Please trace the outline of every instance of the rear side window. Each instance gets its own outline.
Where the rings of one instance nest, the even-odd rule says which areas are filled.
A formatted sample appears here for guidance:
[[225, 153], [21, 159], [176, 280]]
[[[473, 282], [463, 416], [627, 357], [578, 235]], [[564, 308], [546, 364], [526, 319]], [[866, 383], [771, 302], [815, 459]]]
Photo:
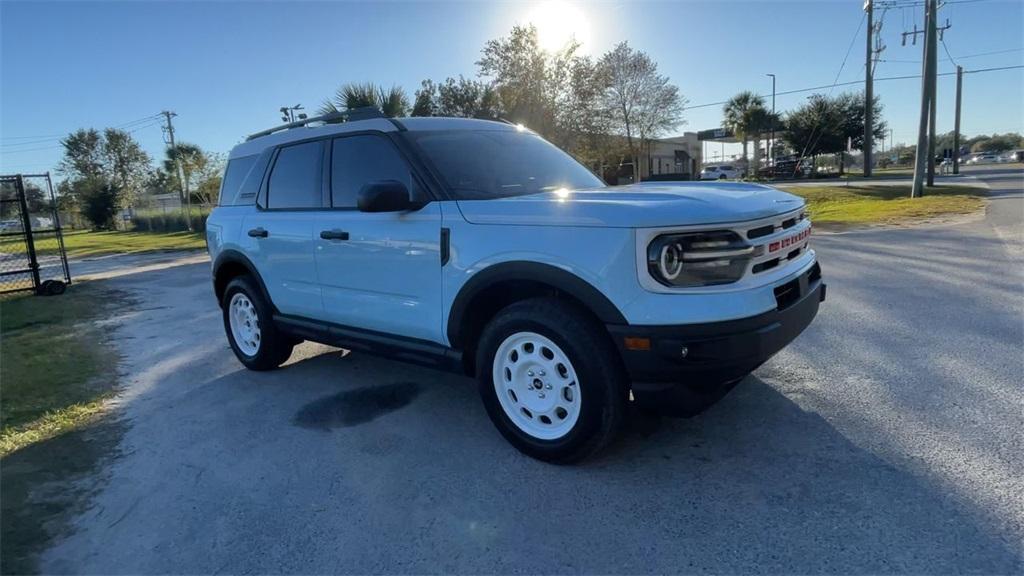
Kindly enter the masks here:
[[412, 174], [408, 165], [393, 144], [386, 137], [375, 135], [357, 135], [333, 140], [332, 158], [331, 185], [332, 206], [336, 208], [353, 208], [357, 206], [358, 195], [363, 186], [371, 182], [385, 180], [395, 180], [404, 183], [411, 194], [415, 194]]
[[258, 155], [250, 155], [252, 156], [241, 157], [230, 160], [227, 164], [223, 178], [220, 193], [219, 205], [226, 206], [240, 204], [239, 195], [243, 184], [258, 159]]
[[722, 166], [720, 169], [723, 171], [732, 171], [734, 167], [730, 166]]
[[267, 198], [267, 208], [274, 209], [318, 208], [322, 206], [322, 142], [317, 141], [288, 146], [280, 149], [269, 178]]
[[718, 168], [715, 166], [709, 166], [704, 169], [706, 171], [716, 171]]

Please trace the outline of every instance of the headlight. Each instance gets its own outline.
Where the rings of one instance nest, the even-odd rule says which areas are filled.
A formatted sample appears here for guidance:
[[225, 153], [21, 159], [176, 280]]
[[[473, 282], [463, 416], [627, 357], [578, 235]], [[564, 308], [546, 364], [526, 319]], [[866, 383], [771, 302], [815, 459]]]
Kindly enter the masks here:
[[747, 244], [736, 233], [729, 231], [706, 232], [662, 235], [656, 238], [649, 244], [647, 252], [649, 273], [660, 283], [672, 287], [706, 286], [733, 283], [743, 277], [755, 248]]

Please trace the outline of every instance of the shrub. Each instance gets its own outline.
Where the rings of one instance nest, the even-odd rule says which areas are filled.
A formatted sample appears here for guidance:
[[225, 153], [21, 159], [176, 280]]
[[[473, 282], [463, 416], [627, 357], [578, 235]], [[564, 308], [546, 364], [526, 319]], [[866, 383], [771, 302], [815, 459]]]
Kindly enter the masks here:
[[[141, 210], [134, 213], [132, 220], [136, 231], [162, 233], [188, 231], [188, 223], [183, 210]], [[206, 220], [211, 209], [204, 207], [196, 207], [191, 210], [193, 228], [197, 232], [204, 233]]]

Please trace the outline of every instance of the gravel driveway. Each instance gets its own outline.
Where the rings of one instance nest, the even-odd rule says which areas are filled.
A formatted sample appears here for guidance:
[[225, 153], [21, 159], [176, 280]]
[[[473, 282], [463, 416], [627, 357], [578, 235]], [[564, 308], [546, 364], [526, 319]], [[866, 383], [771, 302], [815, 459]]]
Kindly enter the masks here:
[[1022, 172], [993, 170], [974, 174], [989, 183], [994, 193], [986, 219], [950, 227], [867, 231], [815, 237], [830, 295], [817, 320], [805, 334], [708, 412], [688, 420], [633, 419], [625, 438], [598, 459], [575, 467], [551, 467], [521, 456], [503, 441], [487, 419], [470, 379], [310, 344], [301, 345], [286, 368], [270, 373], [246, 372], [226, 345], [205, 262], [153, 269], [109, 280], [138, 300], [115, 321], [127, 375], [120, 403], [129, 424], [116, 459], [106, 467], [90, 507], [74, 519], [74, 531], [43, 554], [42, 571], [87, 573], [568, 572], [801, 572], [1021, 573], [1024, 535], [1024, 390], [1024, 258]]

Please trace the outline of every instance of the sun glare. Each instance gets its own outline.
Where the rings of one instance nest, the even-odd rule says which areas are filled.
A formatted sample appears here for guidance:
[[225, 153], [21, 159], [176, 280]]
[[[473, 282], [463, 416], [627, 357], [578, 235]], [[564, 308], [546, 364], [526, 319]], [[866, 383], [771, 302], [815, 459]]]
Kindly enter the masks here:
[[581, 51], [586, 52], [590, 45], [590, 26], [586, 16], [580, 9], [573, 5], [559, 0], [549, 0], [538, 5], [529, 14], [527, 20], [537, 28], [539, 41], [542, 48], [548, 51], [553, 52], [561, 49], [574, 38], [577, 42], [581, 43]]

